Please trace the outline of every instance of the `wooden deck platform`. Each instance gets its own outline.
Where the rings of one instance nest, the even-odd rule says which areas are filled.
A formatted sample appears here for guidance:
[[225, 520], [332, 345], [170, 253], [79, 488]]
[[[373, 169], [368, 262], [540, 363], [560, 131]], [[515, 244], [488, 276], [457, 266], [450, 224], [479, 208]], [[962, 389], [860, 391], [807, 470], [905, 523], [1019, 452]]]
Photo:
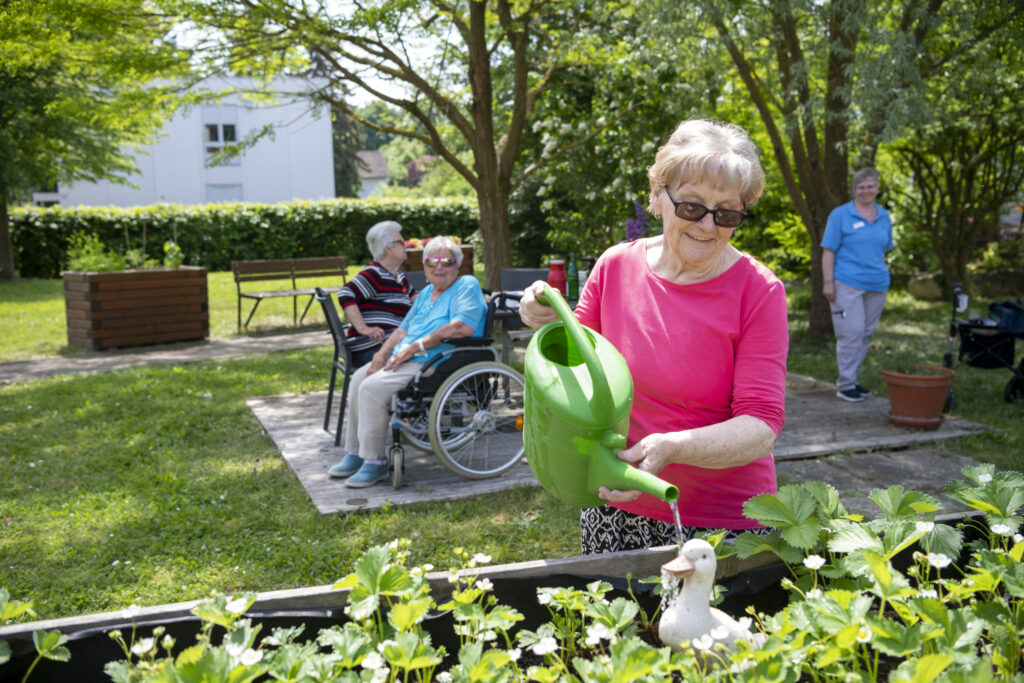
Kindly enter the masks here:
[[[857, 493], [899, 482], [914, 488], [928, 488], [928, 470], [935, 469], [934, 489], [941, 491], [950, 471], [957, 473], [966, 460], [929, 452], [934, 461], [918, 456], [913, 467], [899, 457], [880, 455], [852, 466], [821, 457], [833, 454], [868, 453], [917, 446], [968, 434], [984, 427], [949, 417], [939, 429], [928, 432], [895, 427], [888, 420], [888, 401], [873, 397], [861, 403], [848, 403], [835, 398], [835, 386], [793, 374], [787, 380], [787, 423], [774, 450], [780, 474], [795, 479], [815, 478], [832, 482]], [[481, 480], [467, 480], [447, 470], [434, 455], [408, 448], [403, 488], [395, 491], [389, 482], [364, 489], [348, 489], [340, 479], [331, 479], [326, 471], [342, 457], [342, 449], [333, 447], [333, 436], [321, 429], [327, 392], [254, 398], [246, 401], [322, 514], [348, 512], [431, 501], [465, 498], [519, 486], [538, 485], [525, 460], [503, 476]], [[786, 462], [819, 458], [820, 462], [804, 464]]]

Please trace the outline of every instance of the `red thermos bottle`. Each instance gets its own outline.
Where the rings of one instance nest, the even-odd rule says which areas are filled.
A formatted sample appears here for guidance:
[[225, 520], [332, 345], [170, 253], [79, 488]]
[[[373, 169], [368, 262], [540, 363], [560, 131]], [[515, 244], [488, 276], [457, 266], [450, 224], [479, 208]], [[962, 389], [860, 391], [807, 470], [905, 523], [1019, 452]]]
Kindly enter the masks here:
[[550, 262], [550, 268], [547, 281], [550, 286], [558, 291], [564, 296], [567, 294], [567, 280], [564, 265], [564, 260], [560, 259], [552, 259]]

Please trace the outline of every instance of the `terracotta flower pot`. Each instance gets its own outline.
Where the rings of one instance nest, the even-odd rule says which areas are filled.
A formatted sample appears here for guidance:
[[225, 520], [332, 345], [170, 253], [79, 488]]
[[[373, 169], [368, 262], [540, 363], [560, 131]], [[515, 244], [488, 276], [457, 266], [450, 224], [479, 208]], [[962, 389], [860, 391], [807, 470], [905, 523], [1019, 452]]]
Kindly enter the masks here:
[[882, 375], [887, 387], [890, 404], [890, 420], [894, 425], [917, 429], [936, 429], [944, 420], [942, 412], [946, 397], [955, 377], [955, 372], [948, 368], [920, 363], [910, 372], [893, 369], [882, 369]]

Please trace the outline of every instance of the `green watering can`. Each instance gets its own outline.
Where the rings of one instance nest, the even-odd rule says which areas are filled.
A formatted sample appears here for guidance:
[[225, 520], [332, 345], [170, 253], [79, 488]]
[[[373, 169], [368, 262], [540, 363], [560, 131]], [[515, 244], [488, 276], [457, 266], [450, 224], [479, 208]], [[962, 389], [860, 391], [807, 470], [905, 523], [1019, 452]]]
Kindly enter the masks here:
[[600, 486], [621, 490], [639, 490], [669, 502], [677, 501], [679, 489], [656, 476], [638, 469], [619, 459], [615, 453], [625, 447], [633, 394], [633, 383], [625, 360], [608, 340], [578, 322], [566, 302], [556, 290], [546, 286], [540, 301], [553, 307], [559, 320], [547, 324], [534, 334], [527, 348], [525, 360], [525, 392], [524, 447], [527, 460], [539, 482], [551, 493], [565, 502], [580, 507], [594, 507], [606, 502], [597, 495]]

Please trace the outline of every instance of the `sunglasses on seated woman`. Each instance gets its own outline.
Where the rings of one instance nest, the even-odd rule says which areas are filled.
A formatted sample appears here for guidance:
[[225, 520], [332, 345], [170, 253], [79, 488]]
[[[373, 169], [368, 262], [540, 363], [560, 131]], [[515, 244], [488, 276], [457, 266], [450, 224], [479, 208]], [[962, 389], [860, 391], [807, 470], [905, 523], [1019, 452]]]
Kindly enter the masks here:
[[697, 222], [710, 212], [716, 226], [727, 228], [736, 228], [751, 214], [746, 211], [719, 208], [713, 210], [700, 204], [687, 201], [677, 201], [672, 195], [669, 188], [665, 186], [666, 193], [673, 205], [676, 216], [686, 221]]
[[447, 267], [455, 266], [455, 259], [451, 257], [432, 257], [424, 260], [425, 265], [429, 267], [435, 268], [441, 265]]

